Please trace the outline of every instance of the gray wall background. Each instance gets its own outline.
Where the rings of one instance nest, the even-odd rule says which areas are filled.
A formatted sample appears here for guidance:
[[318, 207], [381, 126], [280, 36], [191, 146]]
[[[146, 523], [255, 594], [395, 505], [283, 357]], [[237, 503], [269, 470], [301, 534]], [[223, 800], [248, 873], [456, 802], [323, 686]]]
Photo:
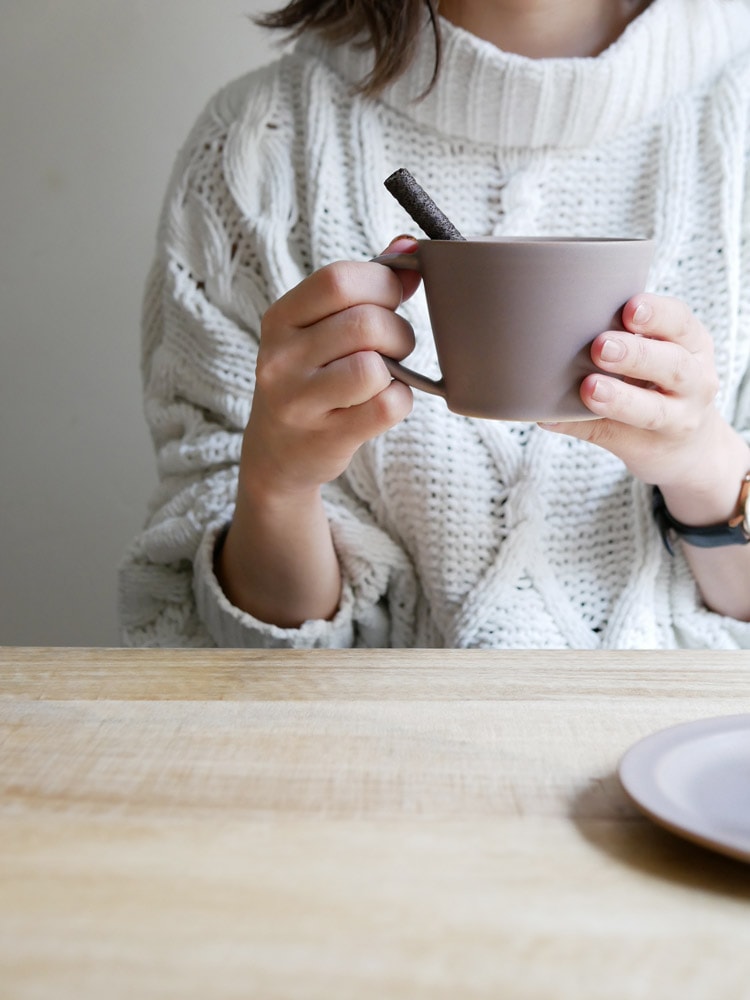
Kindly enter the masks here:
[[252, 25], [246, 16], [279, 4], [237, 0], [0, 0], [0, 505], [0, 645], [116, 645], [116, 567], [130, 538], [140, 527], [155, 478], [153, 455], [142, 415], [138, 360], [141, 291], [152, 254], [157, 216], [175, 154], [202, 106], [224, 82], [277, 55], [270, 37]]

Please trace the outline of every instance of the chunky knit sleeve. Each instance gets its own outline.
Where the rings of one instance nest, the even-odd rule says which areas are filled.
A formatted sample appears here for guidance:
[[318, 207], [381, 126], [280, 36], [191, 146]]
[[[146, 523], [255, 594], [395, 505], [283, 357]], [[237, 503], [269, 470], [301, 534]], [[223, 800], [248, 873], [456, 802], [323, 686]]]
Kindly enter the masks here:
[[157, 255], [148, 280], [143, 309], [142, 369], [146, 415], [156, 453], [159, 481], [144, 528], [129, 547], [119, 573], [119, 609], [122, 639], [126, 645], [189, 646], [347, 646], [359, 643], [388, 645], [388, 618], [383, 599], [390, 575], [369, 560], [358, 558], [357, 547], [380, 554], [374, 561], [399, 562], [394, 547], [342, 485], [332, 484], [325, 495], [345, 579], [341, 606], [334, 621], [309, 621], [298, 629], [281, 629], [262, 623], [230, 605], [213, 573], [213, 550], [233, 515], [242, 435], [250, 412], [260, 319], [269, 304], [303, 277], [310, 267], [291, 147], [295, 131], [282, 94], [283, 74], [258, 72], [226, 89], [208, 106], [177, 161], [160, 223]]

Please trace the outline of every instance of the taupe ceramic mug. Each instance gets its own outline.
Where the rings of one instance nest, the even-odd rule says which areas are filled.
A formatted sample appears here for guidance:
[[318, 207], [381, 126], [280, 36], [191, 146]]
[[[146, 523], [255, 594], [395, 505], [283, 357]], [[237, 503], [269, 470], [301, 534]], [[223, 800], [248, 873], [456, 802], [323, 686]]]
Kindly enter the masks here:
[[391, 267], [418, 270], [423, 278], [428, 309], [442, 378], [435, 381], [391, 359], [385, 359], [393, 376], [411, 386], [444, 397], [449, 408], [457, 413], [477, 417], [522, 421], [591, 419], [593, 415], [580, 400], [579, 387], [584, 377], [595, 369], [590, 358], [590, 344], [597, 335], [610, 329], [622, 329], [620, 314], [626, 301], [644, 288], [653, 254], [653, 242], [647, 239], [567, 238], [490, 238], [453, 241], [420, 240], [414, 254], [384, 254], [374, 259]]

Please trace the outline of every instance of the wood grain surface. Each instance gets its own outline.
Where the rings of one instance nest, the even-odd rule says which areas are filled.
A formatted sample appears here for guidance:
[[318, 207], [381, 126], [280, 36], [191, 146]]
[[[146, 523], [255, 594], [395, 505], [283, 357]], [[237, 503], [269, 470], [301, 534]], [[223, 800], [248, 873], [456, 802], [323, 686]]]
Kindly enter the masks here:
[[0, 998], [305, 998], [327, 1000], [482, 998], [577, 1000], [632, 998], [750, 998], [750, 867], [694, 846], [652, 825], [628, 802], [615, 775], [620, 756], [641, 736], [680, 721], [750, 711], [750, 655], [743, 653], [596, 653], [440, 651], [224, 651], [0, 649]]

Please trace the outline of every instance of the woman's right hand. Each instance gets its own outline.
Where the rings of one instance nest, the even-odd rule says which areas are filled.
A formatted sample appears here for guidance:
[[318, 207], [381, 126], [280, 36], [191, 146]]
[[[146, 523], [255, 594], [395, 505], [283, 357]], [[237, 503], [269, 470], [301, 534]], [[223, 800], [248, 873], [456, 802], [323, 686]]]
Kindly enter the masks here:
[[[281, 627], [298, 627], [307, 620], [332, 618], [340, 602], [341, 573], [321, 495], [321, 486], [342, 473], [361, 444], [402, 420], [412, 409], [411, 389], [392, 379], [380, 354], [402, 360], [414, 347], [412, 326], [394, 311], [419, 285], [417, 272], [395, 271], [374, 262], [338, 262], [315, 272], [271, 306], [263, 318], [253, 403], [243, 440], [236, 507], [232, 523], [215, 561], [217, 575], [229, 601], [257, 618]], [[410, 252], [417, 244], [409, 236], [392, 241], [389, 252]]]
[[[247, 488], [284, 494], [311, 491], [343, 473], [360, 444], [400, 422], [411, 411], [412, 395], [410, 388], [392, 379], [380, 355], [402, 359], [412, 351], [415, 339], [410, 324], [394, 310], [415, 291], [420, 279], [414, 272], [396, 271], [372, 262], [336, 262], [318, 270], [274, 303], [263, 316], [254, 398], [243, 446], [242, 477]], [[413, 238], [400, 236], [389, 245], [388, 252], [408, 252], [416, 247]]]

